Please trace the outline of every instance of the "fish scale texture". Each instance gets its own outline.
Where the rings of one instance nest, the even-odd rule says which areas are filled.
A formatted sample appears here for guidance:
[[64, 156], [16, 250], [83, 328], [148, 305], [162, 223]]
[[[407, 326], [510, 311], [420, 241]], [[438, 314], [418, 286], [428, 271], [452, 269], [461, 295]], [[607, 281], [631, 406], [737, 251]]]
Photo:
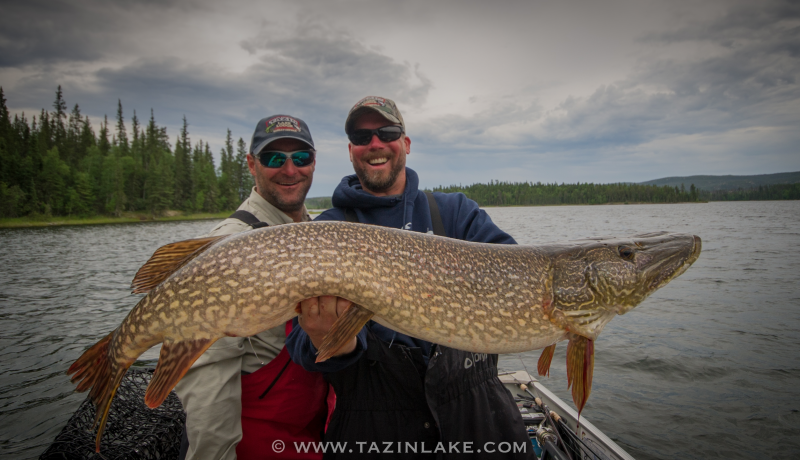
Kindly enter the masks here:
[[541, 305], [547, 294], [549, 259], [532, 247], [474, 243], [386, 228], [339, 222], [286, 225], [236, 235], [211, 248], [191, 261], [148, 295], [124, 322], [114, 340], [115, 356], [131, 358], [130, 351], [139, 352], [158, 333], [175, 340], [215, 339], [224, 335], [247, 336], [281, 323], [296, 315], [293, 308], [300, 300], [321, 295], [336, 295], [352, 301], [374, 312], [376, 321], [426, 340], [478, 352], [502, 353], [541, 347], [555, 341], [564, 331], [547, 320]]

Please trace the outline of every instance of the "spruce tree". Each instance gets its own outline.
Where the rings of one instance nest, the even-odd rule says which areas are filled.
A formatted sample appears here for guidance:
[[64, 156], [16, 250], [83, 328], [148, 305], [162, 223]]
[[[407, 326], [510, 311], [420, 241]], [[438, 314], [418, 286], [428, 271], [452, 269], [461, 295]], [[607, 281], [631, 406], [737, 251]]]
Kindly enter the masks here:
[[4, 183], [9, 184], [16, 168], [9, 167], [17, 156], [16, 145], [16, 140], [12, 134], [12, 127], [2, 87], [0, 87], [0, 166], [0, 183]]
[[122, 157], [129, 155], [129, 144], [126, 129], [124, 123], [123, 110], [120, 98], [118, 100], [117, 123], [116, 141], [117, 140], [116, 144], [120, 147], [119, 155]]
[[254, 180], [249, 169], [246, 158], [248, 153], [245, 142], [241, 137], [237, 143], [237, 153], [234, 164], [235, 164], [234, 173], [234, 182], [236, 186], [238, 195], [238, 202], [240, 203], [249, 197], [253, 186], [254, 186]]
[[76, 102], [69, 116], [68, 125], [65, 140], [61, 143], [62, 157], [73, 169], [77, 165], [81, 157], [85, 155], [85, 151], [81, 152], [81, 133], [83, 121], [79, 106]]
[[59, 84], [56, 95], [56, 99], [53, 104], [55, 111], [53, 114], [54, 139], [55, 145], [61, 145], [66, 136], [66, 132], [65, 123], [67, 107], [66, 103], [63, 98], [61, 85]]
[[111, 145], [108, 138], [109, 134], [108, 125], [107, 115], [104, 116], [104, 121], [101, 125], [99, 136], [98, 145], [100, 152], [103, 156], [107, 155], [110, 149]]
[[80, 150], [84, 158], [87, 153], [89, 148], [96, 145], [96, 140], [94, 132], [91, 124], [89, 120], [88, 116], [85, 116], [81, 127], [80, 144]]
[[140, 135], [139, 131], [140, 127], [139, 121], [135, 110], [133, 111], [132, 124], [133, 138], [130, 147], [130, 154], [133, 159], [138, 163], [140, 163], [146, 170], [146, 160], [143, 159], [141, 142]]
[[4, 140], [8, 146], [10, 145], [9, 138], [11, 131], [11, 122], [7, 105], [7, 101], [4, 95], [2, 86], [0, 86], [0, 139]]
[[195, 193], [193, 179], [194, 176], [192, 167], [193, 163], [191, 146], [188, 131], [188, 124], [185, 114], [179, 138], [176, 142], [174, 165], [174, 203], [180, 210], [190, 211], [194, 209], [193, 202], [194, 204]]
[[218, 204], [220, 209], [227, 210], [232, 210], [238, 208], [239, 201], [238, 199], [239, 195], [235, 179], [234, 147], [232, 137], [231, 130], [228, 128], [225, 143], [225, 147], [221, 150], [220, 155], [221, 161], [219, 171], [219, 199]]

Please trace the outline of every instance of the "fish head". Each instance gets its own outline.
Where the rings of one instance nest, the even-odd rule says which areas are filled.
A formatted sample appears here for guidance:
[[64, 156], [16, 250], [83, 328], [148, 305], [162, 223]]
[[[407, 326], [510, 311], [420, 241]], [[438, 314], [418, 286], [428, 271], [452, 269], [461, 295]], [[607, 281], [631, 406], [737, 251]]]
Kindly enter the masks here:
[[627, 313], [655, 291], [686, 271], [699, 256], [701, 249], [701, 239], [695, 235], [662, 232], [637, 235], [625, 238], [600, 238], [576, 241], [560, 247], [553, 255], [551, 320], [569, 331], [595, 339], [602, 329], [615, 315]]

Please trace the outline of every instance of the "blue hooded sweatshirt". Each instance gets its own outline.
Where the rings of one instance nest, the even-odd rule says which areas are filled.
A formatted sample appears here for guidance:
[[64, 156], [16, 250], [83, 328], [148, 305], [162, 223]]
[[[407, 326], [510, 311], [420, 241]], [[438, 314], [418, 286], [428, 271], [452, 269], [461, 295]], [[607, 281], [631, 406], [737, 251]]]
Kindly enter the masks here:
[[[333, 209], [327, 210], [314, 220], [318, 221], [345, 221], [345, 208], [353, 208], [360, 222], [433, 234], [433, 228], [429, 205], [425, 192], [418, 190], [419, 178], [413, 170], [406, 168], [406, 185], [402, 196], [374, 196], [364, 191], [357, 176], [353, 175], [344, 177], [334, 192], [332, 199]], [[481, 210], [476, 202], [469, 199], [462, 193], [443, 193], [435, 192], [434, 197], [439, 208], [446, 235], [452, 238], [482, 243], [517, 244], [512, 237], [498, 228], [485, 211]], [[367, 348], [367, 328], [362, 328], [357, 337], [357, 348], [351, 353], [330, 359], [322, 363], [314, 363], [317, 351], [307, 334], [298, 326], [295, 318], [294, 326], [286, 341], [286, 347], [293, 361], [310, 371], [325, 372], [337, 372], [356, 362]], [[427, 364], [432, 344], [395, 331], [371, 321], [369, 327], [378, 338], [389, 344], [399, 344], [420, 348]]]

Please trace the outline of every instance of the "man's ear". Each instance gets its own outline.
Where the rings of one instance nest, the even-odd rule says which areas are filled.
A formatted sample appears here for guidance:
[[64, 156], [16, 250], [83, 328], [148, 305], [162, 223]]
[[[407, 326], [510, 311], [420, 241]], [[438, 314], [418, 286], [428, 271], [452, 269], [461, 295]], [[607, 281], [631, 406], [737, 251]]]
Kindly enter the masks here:
[[405, 136], [404, 139], [406, 149], [406, 153], [407, 155], [410, 154], [410, 150], [411, 140], [408, 136]]
[[349, 158], [352, 164], [353, 160], [352, 147], [353, 147], [351, 143], [348, 143], [348, 146]]
[[256, 175], [255, 168], [256, 167], [255, 163], [255, 159], [252, 154], [248, 153], [246, 156], [248, 167], [250, 171], [251, 175], [255, 176]]

